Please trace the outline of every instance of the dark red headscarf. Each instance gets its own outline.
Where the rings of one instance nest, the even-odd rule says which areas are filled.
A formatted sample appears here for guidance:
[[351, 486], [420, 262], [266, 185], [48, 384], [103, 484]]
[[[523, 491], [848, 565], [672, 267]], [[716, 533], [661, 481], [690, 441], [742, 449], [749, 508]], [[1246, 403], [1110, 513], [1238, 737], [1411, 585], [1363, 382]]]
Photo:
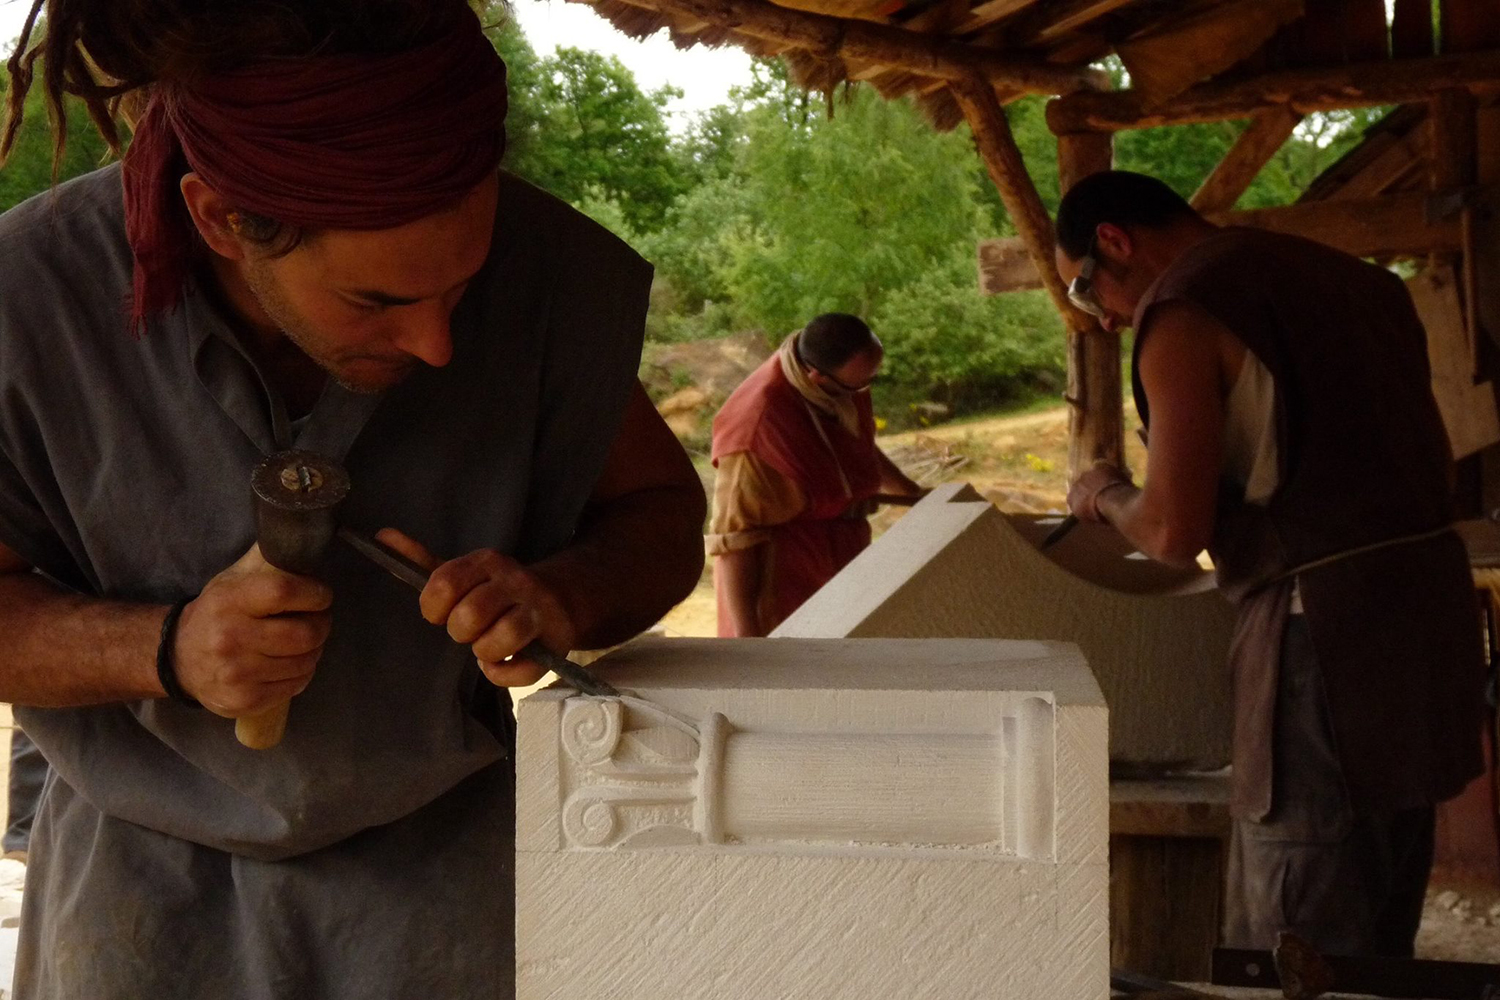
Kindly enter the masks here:
[[184, 164], [236, 207], [295, 227], [369, 230], [397, 227], [452, 205], [498, 167], [505, 148], [503, 124], [507, 106], [504, 65], [472, 14], [465, 11], [442, 38], [420, 48], [385, 56], [332, 55], [270, 60], [189, 84], [157, 83], [123, 161], [123, 179], [127, 234], [134, 256], [131, 330], [140, 331], [147, 317], [177, 306], [192, 263], [193, 230], [178, 188]]

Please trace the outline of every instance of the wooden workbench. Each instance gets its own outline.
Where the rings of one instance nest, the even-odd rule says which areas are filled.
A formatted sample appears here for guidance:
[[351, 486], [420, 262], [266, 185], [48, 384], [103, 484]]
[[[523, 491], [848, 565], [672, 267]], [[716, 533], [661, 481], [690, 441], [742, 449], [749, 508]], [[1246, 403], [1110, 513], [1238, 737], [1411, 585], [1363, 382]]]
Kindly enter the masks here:
[[1209, 979], [1212, 953], [1219, 935], [1224, 870], [1230, 828], [1228, 772], [1137, 780], [1117, 779], [1110, 782], [1110, 915], [1111, 965], [1168, 981], [1200, 981]]

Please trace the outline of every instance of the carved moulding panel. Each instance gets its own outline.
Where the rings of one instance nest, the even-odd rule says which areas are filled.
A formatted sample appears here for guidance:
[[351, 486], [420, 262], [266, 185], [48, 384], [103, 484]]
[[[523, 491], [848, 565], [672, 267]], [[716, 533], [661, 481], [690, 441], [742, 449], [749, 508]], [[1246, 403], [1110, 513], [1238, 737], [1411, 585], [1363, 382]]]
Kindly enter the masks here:
[[562, 712], [560, 738], [562, 846], [571, 849], [606, 849], [727, 844], [734, 845], [924, 847], [977, 850], [1029, 859], [1050, 859], [1054, 852], [1054, 707], [1042, 697], [1026, 697], [989, 732], [929, 733], [781, 732], [738, 729], [719, 712], [700, 720], [685, 719], [643, 699], [571, 697]]

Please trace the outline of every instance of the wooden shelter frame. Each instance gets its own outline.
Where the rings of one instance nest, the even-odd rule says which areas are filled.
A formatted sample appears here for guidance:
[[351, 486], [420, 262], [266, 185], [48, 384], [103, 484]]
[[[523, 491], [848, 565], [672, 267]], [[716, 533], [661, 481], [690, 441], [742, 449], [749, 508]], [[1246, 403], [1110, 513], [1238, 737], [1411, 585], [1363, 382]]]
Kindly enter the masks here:
[[[1027, 94], [1053, 95], [1046, 121], [1057, 138], [1061, 189], [1113, 164], [1113, 133], [1128, 129], [1251, 118], [1250, 124], [1190, 200], [1211, 219], [1305, 235], [1366, 257], [1441, 256], [1461, 266], [1470, 326], [1478, 326], [1481, 270], [1475, 255], [1475, 96], [1500, 93], [1500, 0], [1395, 0], [1389, 21], [1385, 0], [779, 0], [576, 0], [590, 4], [628, 34], [646, 35], [666, 26], [680, 45], [735, 43], [760, 56], [783, 55], [799, 84], [826, 90], [841, 80], [868, 80], [888, 97], [912, 93], [940, 128], [968, 121], [979, 153], [1019, 234], [1010, 263], [1023, 251], [1032, 268], [1006, 286], [1045, 288], [1068, 328], [1069, 471], [1075, 474], [1099, 460], [1122, 464], [1124, 419], [1119, 337], [1071, 305], [1055, 267], [1053, 226], [1008, 124], [1003, 104]], [[1308, 113], [1397, 104], [1427, 107], [1427, 190], [1403, 191], [1245, 212], [1232, 211], [1235, 203]], [[1132, 89], [1113, 91], [1093, 64], [1113, 50], [1131, 71]]]

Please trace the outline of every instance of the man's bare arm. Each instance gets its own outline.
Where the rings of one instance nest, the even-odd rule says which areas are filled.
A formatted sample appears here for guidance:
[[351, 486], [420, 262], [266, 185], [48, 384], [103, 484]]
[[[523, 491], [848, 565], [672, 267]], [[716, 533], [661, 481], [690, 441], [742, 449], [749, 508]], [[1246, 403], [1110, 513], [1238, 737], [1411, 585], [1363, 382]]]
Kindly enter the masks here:
[[1210, 540], [1215, 520], [1225, 421], [1225, 356], [1237, 342], [1230, 332], [1200, 308], [1175, 301], [1158, 308], [1141, 353], [1141, 376], [1151, 403], [1151, 431], [1145, 482], [1141, 490], [1127, 485], [1106, 486], [1093, 497], [1099, 514], [1147, 556], [1170, 565], [1191, 566]]
[[725, 600], [735, 635], [742, 637], [759, 637], [765, 634], [759, 619], [759, 597], [762, 581], [762, 545], [724, 552], [716, 556], [716, 569], [723, 587]]
[[703, 528], [707, 504], [702, 484], [688, 456], [654, 408], [642, 387], [637, 384], [573, 545], [529, 568], [556, 593], [573, 628], [571, 648], [599, 648], [620, 642], [649, 627], [693, 590], [703, 570]]
[[924, 491], [917, 483], [904, 474], [896, 464], [883, 452], [877, 449], [881, 474], [879, 487], [882, 493], [914, 497], [922, 495]]
[[155, 652], [167, 607], [95, 600], [68, 593], [35, 574], [25, 560], [6, 547], [0, 546], [0, 665], [0, 702], [51, 707], [87, 705], [164, 696], [155, 674]]
[[[310, 680], [328, 633], [331, 594], [323, 583], [269, 567], [254, 546], [239, 561], [213, 578], [185, 608], [174, 636], [173, 657], [176, 676], [186, 692], [215, 713], [231, 717], [254, 713], [298, 694]], [[156, 657], [167, 607], [90, 598], [66, 592], [41, 578], [15, 553], [0, 545], [0, 702], [47, 707], [66, 707], [165, 697], [156, 672]]]

